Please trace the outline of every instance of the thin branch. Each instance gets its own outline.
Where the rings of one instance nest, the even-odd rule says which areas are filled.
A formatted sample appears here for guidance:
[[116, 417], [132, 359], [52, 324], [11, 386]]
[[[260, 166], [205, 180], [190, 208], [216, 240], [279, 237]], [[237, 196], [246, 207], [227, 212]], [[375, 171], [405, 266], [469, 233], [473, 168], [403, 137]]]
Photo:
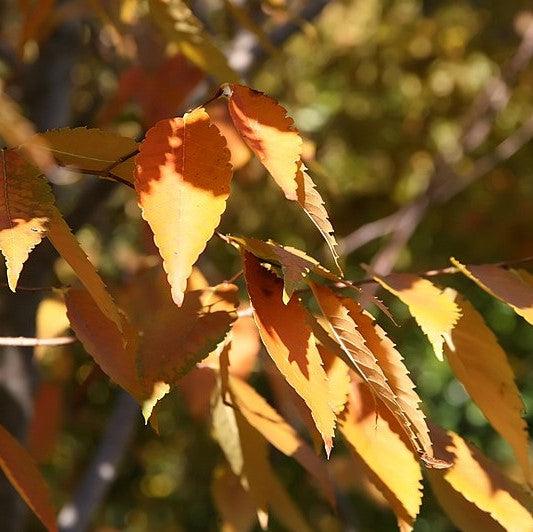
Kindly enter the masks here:
[[48, 346], [58, 346], [71, 344], [77, 341], [76, 337], [65, 336], [67, 337], [43, 338], [19, 337], [0, 337], [0, 346], [25, 347]]

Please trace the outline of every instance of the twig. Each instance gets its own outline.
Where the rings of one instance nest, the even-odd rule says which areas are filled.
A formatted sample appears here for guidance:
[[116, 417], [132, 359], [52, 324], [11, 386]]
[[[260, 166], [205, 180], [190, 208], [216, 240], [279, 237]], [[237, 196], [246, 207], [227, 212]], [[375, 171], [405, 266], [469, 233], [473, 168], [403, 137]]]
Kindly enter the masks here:
[[75, 343], [77, 338], [68, 336], [70, 337], [42, 338], [20, 337], [0, 337], [0, 346], [26, 347], [45, 346], [57, 346]]

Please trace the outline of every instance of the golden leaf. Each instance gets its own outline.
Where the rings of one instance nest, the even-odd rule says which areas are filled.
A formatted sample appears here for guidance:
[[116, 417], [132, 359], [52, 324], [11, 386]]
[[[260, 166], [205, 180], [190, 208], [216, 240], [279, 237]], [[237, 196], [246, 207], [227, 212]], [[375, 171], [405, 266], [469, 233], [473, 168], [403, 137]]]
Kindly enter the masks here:
[[251, 253], [244, 251], [244, 265], [246, 281], [254, 313], [254, 317], [262, 339], [272, 359], [287, 381], [303, 399], [309, 408], [318, 430], [321, 434], [328, 456], [332, 447], [335, 424], [335, 414], [328, 401], [328, 384], [326, 375], [314, 336], [306, 322], [306, 311], [297, 299], [293, 297], [286, 306], [282, 300], [283, 284], [275, 275], [262, 267], [258, 259]]
[[401, 273], [396, 273], [383, 278], [374, 277], [378, 283], [408, 306], [410, 312], [430, 342], [438, 359], [443, 361], [443, 344], [449, 337], [453, 328], [459, 317], [459, 309], [449, 294], [439, 289], [429, 281], [411, 274]]
[[530, 480], [530, 470], [528, 454], [528, 438], [527, 425], [521, 414], [524, 407], [514, 380], [514, 374], [504, 351], [499, 345], [495, 336], [485, 323], [482, 317], [468, 301], [460, 296], [456, 296], [456, 301], [463, 313], [452, 333], [450, 346], [445, 349], [446, 356], [455, 375], [462, 383], [469, 394], [493, 426], [511, 445], [528, 481]]
[[183, 117], [160, 121], [148, 132], [136, 160], [135, 186], [144, 217], [154, 232], [154, 239], [163, 259], [163, 264], [171, 286], [173, 299], [178, 306], [182, 304], [187, 281], [193, 266], [215, 229], [226, 206], [226, 200], [229, 195], [231, 176], [230, 155], [223, 138], [216, 127], [212, 125], [204, 109], [198, 108]]

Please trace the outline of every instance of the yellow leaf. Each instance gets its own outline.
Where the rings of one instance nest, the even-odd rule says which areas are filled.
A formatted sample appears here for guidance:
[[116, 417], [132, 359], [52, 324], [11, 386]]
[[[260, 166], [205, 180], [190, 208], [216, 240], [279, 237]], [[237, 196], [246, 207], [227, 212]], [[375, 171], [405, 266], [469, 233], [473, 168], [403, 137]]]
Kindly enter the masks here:
[[329, 400], [334, 412], [338, 417], [343, 411], [348, 401], [351, 388], [351, 381], [349, 372], [349, 368], [341, 359], [336, 356], [334, 352], [330, 351], [322, 344], [318, 344], [317, 346], [323, 361], [325, 365], [328, 378]]
[[231, 243], [238, 245], [241, 249], [245, 249], [257, 257], [273, 264], [279, 265], [282, 270], [284, 282], [283, 299], [284, 303], [288, 302], [294, 292], [306, 277], [311, 273], [332, 281], [340, 281], [342, 279], [325, 268], [317, 261], [300, 250], [289, 246], [284, 246], [271, 240], [264, 241], [249, 237], [233, 236], [228, 235], [224, 238]]
[[528, 441], [527, 424], [521, 415], [523, 407], [519, 392], [515, 384], [513, 371], [503, 350], [499, 345], [495, 336], [485, 323], [482, 317], [466, 299], [457, 295], [456, 300], [463, 314], [452, 332], [451, 343], [445, 350], [446, 356], [455, 375], [462, 383], [471, 397], [494, 427], [511, 445], [528, 481], [530, 480], [530, 470], [528, 454]]
[[260, 92], [239, 84], [231, 84], [227, 86], [229, 94], [228, 105], [231, 117], [237, 130], [271, 175], [288, 199], [299, 204], [320, 231], [332, 253], [337, 268], [342, 273], [338, 264], [337, 244], [333, 235], [333, 230], [322, 200], [301, 159], [303, 142], [291, 118], [287, 115], [287, 111], [274, 99]]
[[262, 434], [273, 446], [286, 455], [295, 459], [315, 478], [331, 505], [335, 507], [335, 494], [325, 464], [320, 460], [309, 446], [300, 438], [296, 432], [263, 397], [258, 394], [254, 389], [245, 382], [235, 377], [230, 377], [229, 386], [233, 404], [252, 426]]
[[516, 273], [494, 265], [471, 265], [465, 266], [455, 259], [451, 258], [451, 262], [464, 274], [489, 294], [512, 307], [515, 311], [518, 314], [531, 324], [533, 324], [533, 287], [525, 281]]
[[420, 509], [422, 496], [421, 489], [422, 474], [416, 458], [397, 433], [398, 427], [394, 427], [394, 419], [390, 420], [385, 417], [379, 403], [375, 402], [367, 386], [358, 379], [353, 384], [349, 411], [340, 421], [340, 429], [344, 437], [353, 449], [356, 457], [371, 481], [379, 490], [391, 506], [398, 518], [412, 525]]
[[178, 306], [182, 304], [187, 281], [193, 266], [213, 234], [226, 207], [226, 200], [229, 196], [232, 171], [229, 162], [230, 155], [223, 138], [216, 127], [212, 125], [204, 109], [199, 108], [179, 118], [160, 121], [149, 131], [140, 148], [140, 152], [136, 159], [135, 186], [144, 217], [154, 233], [154, 239], [163, 259], [163, 264], [171, 286], [173, 299]]
[[55, 512], [52, 505], [48, 487], [28, 452], [0, 425], [0, 467], [9, 481], [49, 532], [57, 531]]
[[286, 306], [282, 300], [283, 286], [281, 281], [272, 273], [263, 268], [257, 258], [245, 250], [244, 255], [244, 265], [246, 281], [254, 313], [254, 317], [262, 339], [272, 359], [287, 381], [307, 404], [323, 440], [328, 456], [332, 447], [335, 424], [335, 414], [328, 401], [328, 384], [326, 375], [314, 336], [306, 323], [306, 311], [297, 299], [293, 297]]
[[216, 77], [221, 83], [238, 80], [238, 76], [229, 66], [223, 53], [211, 40], [202, 25], [183, 0], [149, 0], [151, 18], [161, 31], [168, 42], [177, 44], [182, 54], [186, 56], [190, 61], [208, 73]]
[[[362, 322], [362, 309], [356, 301], [346, 298], [341, 298], [325, 286], [313, 283], [309, 283], [326, 321], [329, 331], [340, 347], [336, 350], [342, 358], [366, 383], [378, 399], [382, 401], [398, 421], [415, 450], [421, 454], [421, 458], [430, 467], [446, 467], [433, 459], [431, 451], [431, 445], [427, 438], [427, 429], [420, 412], [416, 412], [416, 401], [408, 391], [409, 385], [406, 379], [401, 377], [401, 372], [395, 371], [393, 367], [394, 363], [391, 353], [384, 352], [381, 340], [373, 335], [370, 340], [372, 345], [378, 351], [379, 361], [367, 344], [362, 332], [368, 333], [368, 323], [363, 331], [359, 330], [357, 321]], [[397, 390], [393, 389], [379, 363], [384, 362]], [[411, 420], [408, 413], [417, 421], [415, 425]], [[402, 401], [398, 398], [396, 391], [402, 394]], [[406, 412], [403, 407], [408, 407]]]
[[459, 309], [449, 294], [439, 289], [429, 281], [411, 274], [398, 273], [382, 278], [374, 277], [378, 283], [408, 306], [410, 312], [430, 342], [438, 359], [443, 361], [443, 344], [449, 337], [453, 328], [459, 317]]
[[[112, 167], [111, 172], [125, 181], [133, 183], [134, 166], [133, 157], [138, 146], [133, 139], [110, 132], [92, 128], [78, 127], [80, 128], [65, 128], [48, 131], [39, 136], [46, 142], [45, 147], [39, 148], [52, 154], [58, 163], [62, 166], [85, 169], [90, 172], [101, 173]], [[34, 139], [30, 139], [24, 146], [32, 146]], [[38, 145], [33, 148], [39, 149]]]
[[452, 462], [452, 467], [444, 471], [428, 470], [427, 473], [433, 490], [439, 502], [456, 526], [463, 530], [482, 531], [503, 530], [516, 531], [526, 531], [533, 530], [533, 499], [520, 486], [509, 479], [476, 448], [468, 444], [458, 435], [450, 431], [446, 432], [439, 427], [431, 426], [431, 436], [436, 448], [440, 453], [439, 457]]
[[0, 249], [5, 258], [7, 271], [8, 283], [11, 290], [14, 292], [24, 263], [35, 246], [39, 244], [48, 231], [50, 220], [55, 212], [54, 202], [51, 190], [47, 182], [39, 176], [38, 171], [27, 163], [12, 150], [0, 150]]

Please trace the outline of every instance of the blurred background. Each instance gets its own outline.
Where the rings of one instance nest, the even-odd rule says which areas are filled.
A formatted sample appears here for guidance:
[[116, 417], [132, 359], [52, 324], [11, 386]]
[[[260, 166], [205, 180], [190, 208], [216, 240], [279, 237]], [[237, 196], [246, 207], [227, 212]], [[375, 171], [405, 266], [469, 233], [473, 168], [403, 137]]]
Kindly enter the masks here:
[[[377, 271], [424, 271], [448, 266], [451, 255], [466, 263], [484, 263], [532, 257], [533, 189], [533, 14], [530, 1], [312, 0], [194, 0], [189, 4], [200, 26], [226, 55], [230, 66], [247, 84], [277, 98], [288, 110], [305, 139], [304, 159], [327, 205], [341, 248], [342, 261], [349, 280], [367, 276], [360, 264], [371, 264]], [[0, 2], [0, 87], [39, 131], [62, 127], [98, 127], [140, 140], [157, 119], [178, 115], [207, 99], [224, 78], [212, 63], [200, 69], [158, 26], [143, 0], [21, 0]], [[222, 462], [221, 452], [211, 438], [205, 410], [210, 390], [200, 388], [195, 381], [165, 399], [159, 415], [160, 434], [139, 425], [126, 449], [118, 477], [97, 513], [94, 531], [216, 530], [220, 525], [212, 493], [213, 470]], [[0, 421], [29, 444], [52, 486], [58, 507], [69, 500], [95, 451], [119, 393], [78, 344], [39, 352], [2, 347]], [[154, 248], [131, 189], [98, 178], [70, 173], [54, 184], [57, 202], [83, 246], [110, 286], [120, 287], [153, 261]], [[402, 304], [381, 293], [399, 326], [379, 317], [406, 360], [430, 418], [468, 438], [513, 475], [517, 472], [510, 448], [490, 426], [446, 365], [436, 360], [429, 345]], [[321, 237], [298, 209], [282, 199], [280, 191], [232, 131], [223, 106], [213, 103], [208, 111], [227, 135], [236, 169], [230, 200], [219, 231], [271, 239], [303, 249], [328, 264]], [[395, 530], [395, 518], [340, 443], [329, 462], [343, 501], [339, 516], [334, 516], [296, 463], [272, 450], [272, 460], [283, 482], [317, 530]], [[514, 312], [461, 277], [450, 275], [436, 278], [436, 283], [461, 289], [481, 312], [508, 354], [522, 394], [529, 424], [533, 419], [533, 328]], [[3, 336], [35, 336], [36, 326], [41, 331], [63, 330], [61, 308], [55, 308], [50, 290], [19, 292], [13, 297], [3, 283], [0, 294], [0, 329]], [[60, 286], [72, 282], [68, 269], [43, 242], [30, 257], [19, 283], [25, 287]], [[240, 269], [238, 253], [215, 237], [198, 265], [211, 283], [229, 278]], [[437, 532], [454, 530], [427, 489], [415, 530]], [[249, 379], [276, 405], [276, 391], [262, 352], [254, 358]], [[39, 530], [28, 516], [26, 530]]]

